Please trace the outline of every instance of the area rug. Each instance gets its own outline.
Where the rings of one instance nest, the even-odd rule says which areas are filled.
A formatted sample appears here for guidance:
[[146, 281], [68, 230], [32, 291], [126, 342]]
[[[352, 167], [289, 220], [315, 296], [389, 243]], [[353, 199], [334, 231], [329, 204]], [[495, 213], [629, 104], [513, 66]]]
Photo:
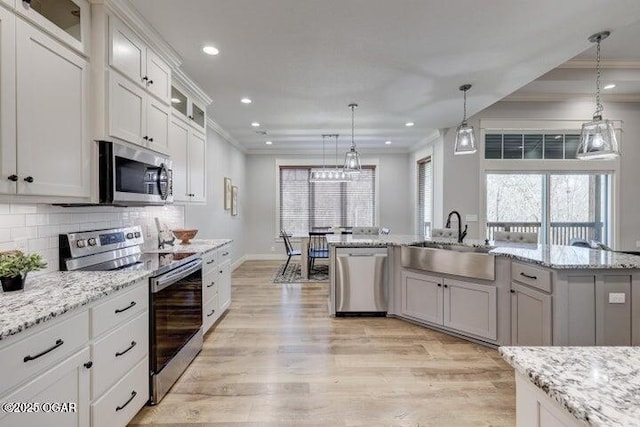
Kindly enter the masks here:
[[299, 263], [291, 262], [285, 271], [283, 271], [285, 263], [279, 266], [273, 278], [273, 283], [297, 283], [320, 282], [329, 282], [329, 273], [328, 265], [319, 264], [314, 266], [309, 278], [310, 279], [303, 279], [301, 272], [301, 264]]

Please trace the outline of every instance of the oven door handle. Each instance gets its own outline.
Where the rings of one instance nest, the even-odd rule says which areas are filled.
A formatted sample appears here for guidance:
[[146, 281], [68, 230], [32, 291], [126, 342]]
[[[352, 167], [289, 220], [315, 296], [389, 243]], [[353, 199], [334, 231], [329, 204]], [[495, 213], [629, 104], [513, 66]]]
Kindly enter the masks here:
[[199, 270], [202, 268], [202, 260], [198, 259], [184, 266], [178, 268], [153, 280], [152, 293], [156, 293], [161, 291], [167, 287], [182, 279]]

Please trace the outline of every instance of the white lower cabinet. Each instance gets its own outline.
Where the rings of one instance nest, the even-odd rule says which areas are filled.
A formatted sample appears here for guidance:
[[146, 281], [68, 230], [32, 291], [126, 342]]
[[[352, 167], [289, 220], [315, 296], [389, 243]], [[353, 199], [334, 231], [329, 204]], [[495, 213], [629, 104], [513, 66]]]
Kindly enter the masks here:
[[518, 346], [547, 346], [552, 345], [552, 296], [541, 291], [513, 282], [512, 281], [511, 292], [511, 345]]
[[106, 393], [102, 397], [91, 404], [91, 423], [92, 427], [103, 427], [126, 426], [129, 422], [145, 404], [149, 397], [149, 369], [148, 356], [145, 356], [141, 361], [134, 366], [132, 370], [122, 378]]
[[229, 307], [231, 303], [231, 244], [228, 243], [216, 250], [203, 254], [203, 311], [202, 315], [203, 323], [203, 333], [206, 333]]
[[402, 271], [401, 306], [402, 314], [422, 321], [452, 329], [465, 334], [469, 334], [484, 339], [497, 340], [497, 289], [495, 285], [489, 284], [479, 284], [435, 276], [409, 271]]
[[580, 421], [571, 415], [555, 401], [533, 384], [529, 379], [517, 372], [515, 373], [516, 390], [516, 427], [576, 427], [588, 425]]
[[43, 426], [58, 427], [84, 427], [89, 425], [89, 396], [90, 380], [89, 369], [85, 366], [90, 360], [89, 348], [85, 348], [62, 361], [9, 395], [0, 398], [3, 403], [24, 403], [20, 413], [3, 410], [0, 414], [0, 427], [39, 427]]

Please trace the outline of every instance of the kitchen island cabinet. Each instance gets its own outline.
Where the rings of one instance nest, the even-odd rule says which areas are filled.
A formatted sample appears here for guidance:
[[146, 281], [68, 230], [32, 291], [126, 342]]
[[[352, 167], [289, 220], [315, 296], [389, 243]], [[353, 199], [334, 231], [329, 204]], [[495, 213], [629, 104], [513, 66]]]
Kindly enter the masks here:
[[[495, 280], [491, 281], [402, 267], [401, 246], [418, 245], [425, 240], [415, 236], [349, 236], [327, 235], [331, 257], [335, 257], [335, 248], [342, 247], [388, 246], [390, 255], [389, 274], [389, 316], [401, 318], [488, 345], [580, 345], [584, 346], [607, 345], [640, 345], [640, 257], [621, 253], [564, 246], [537, 245], [502, 247], [490, 247], [484, 242], [470, 240], [461, 245], [471, 248], [471, 252], [487, 252], [495, 257]], [[427, 239], [433, 247], [451, 245], [449, 252], [455, 249], [456, 243], [450, 239]], [[334, 315], [335, 278], [330, 274], [329, 312]]]

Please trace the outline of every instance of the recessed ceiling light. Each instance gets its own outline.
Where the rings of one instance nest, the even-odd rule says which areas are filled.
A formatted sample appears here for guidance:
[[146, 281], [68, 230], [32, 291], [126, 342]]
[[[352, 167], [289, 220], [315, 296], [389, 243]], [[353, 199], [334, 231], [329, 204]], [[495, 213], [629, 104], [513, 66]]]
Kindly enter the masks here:
[[413, 122], [406, 122], [405, 125], [407, 127], [411, 127], [415, 125], [415, 123]]
[[171, 98], [171, 103], [176, 104], [180, 104], [181, 102], [181, 100], [177, 98]]
[[252, 102], [253, 101], [249, 98], [245, 97], [246, 98], [242, 98], [241, 101], [244, 104], [251, 104]]
[[392, 144], [392, 141], [388, 140], [384, 142], [386, 143], [384, 144], [388, 145]]
[[252, 122], [251, 125], [253, 127], [259, 127], [260, 125], [260, 123], [256, 122]]
[[202, 49], [204, 53], [214, 56], [219, 54], [219, 50], [213, 46], [204, 46]]
[[272, 145], [272, 141], [266, 141], [265, 144], [268, 145]]
[[605, 85], [604, 88], [606, 90], [615, 88], [617, 86], [614, 84], [607, 84], [609, 85]]

